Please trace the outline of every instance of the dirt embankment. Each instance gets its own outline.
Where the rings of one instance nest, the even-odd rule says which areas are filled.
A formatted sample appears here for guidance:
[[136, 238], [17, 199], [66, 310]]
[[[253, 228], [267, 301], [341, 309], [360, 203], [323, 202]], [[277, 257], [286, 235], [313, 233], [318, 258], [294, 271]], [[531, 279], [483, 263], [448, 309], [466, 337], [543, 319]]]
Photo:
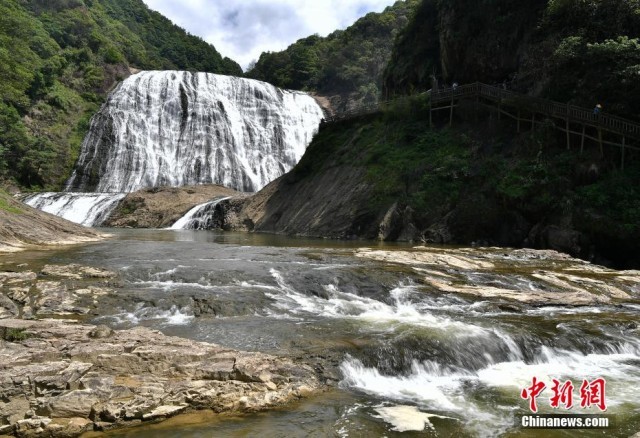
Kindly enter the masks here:
[[48, 245], [61, 245], [87, 242], [101, 240], [105, 235], [41, 211], [32, 208], [14, 199], [0, 190], [0, 253], [20, 251], [26, 249]]
[[189, 186], [177, 188], [164, 187], [141, 190], [127, 195], [103, 225], [108, 227], [153, 228], [164, 228], [172, 225], [196, 205], [208, 202], [216, 198], [229, 196], [240, 197], [246, 196], [245, 194], [219, 185], [202, 185], [200, 186]]

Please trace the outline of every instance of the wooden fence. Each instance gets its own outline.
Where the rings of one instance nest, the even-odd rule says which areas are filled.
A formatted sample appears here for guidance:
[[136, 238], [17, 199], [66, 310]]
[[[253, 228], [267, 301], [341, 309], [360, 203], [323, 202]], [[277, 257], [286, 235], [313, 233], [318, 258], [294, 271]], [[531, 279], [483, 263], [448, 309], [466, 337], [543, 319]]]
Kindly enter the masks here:
[[[449, 124], [453, 123], [454, 110], [461, 100], [473, 100], [477, 104], [488, 105], [497, 109], [499, 115], [505, 115], [517, 121], [517, 128], [519, 133], [522, 123], [529, 123], [533, 130], [541, 117], [558, 119], [564, 122], [560, 127], [554, 124], [556, 128], [566, 132], [568, 149], [571, 145], [571, 133], [581, 137], [580, 152], [584, 150], [585, 138], [598, 142], [602, 154], [604, 144], [620, 147], [622, 152], [622, 167], [624, 167], [625, 149], [640, 150], [639, 147], [628, 144], [628, 138], [640, 139], [640, 123], [602, 112], [595, 114], [594, 110], [517, 93], [499, 86], [493, 86], [478, 82], [439, 90], [431, 90], [425, 94], [429, 94], [429, 122], [431, 127], [434, 111], [449, 110]], [[406, 98], [397, 99], [366, 105], [332, 115], [326, 118], [325, 123], [332, 123], [382, 111], [385, 108]], [[621, 136], [620, 142], [603, 139], [603, 131]], [[595, 134], [587, 131], [589, 126]], [[575, 130], [576, 125], [580, 126], [581, 130]]]

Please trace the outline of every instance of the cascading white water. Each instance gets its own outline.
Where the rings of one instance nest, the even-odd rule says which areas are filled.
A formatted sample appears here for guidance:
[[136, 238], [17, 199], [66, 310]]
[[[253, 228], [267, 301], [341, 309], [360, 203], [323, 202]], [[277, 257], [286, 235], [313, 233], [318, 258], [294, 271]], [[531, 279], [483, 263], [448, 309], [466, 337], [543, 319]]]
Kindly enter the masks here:
[[98, 194], [65, 193], [32, 195], [28, 199], [29, 205], [87, 226], [99, 226], [127, 193], [148, 187], [205, 184], [219, 184], [242, 191], [256, 191], [288, 171], [298, 162], [317, 130], [324, 112], [312, 97], [304, 93], [279, 89], [269, 84], [253, 80], [212, 74], [171, 71], [149, 71], [133, 75], [118, 86], [92, 121], [89, 133], [85, 138], [77, 165], [65, 188], [66, 192], [102, 192]]
[[305, 93], [281, 90], [269, 84], [253, 80], [212, 74], [171, 71], [151, 71], [138, 73], [121, 83], [92, 121], [90, 132], [85, 139], [76, 169], [67, 186], [67, 190], [111, 192], [131, 192], [146, 187], [203, 184], [219, 184], [242, 191], [256, 191], [289, 170], [298, 162], [317, 130], [324, 113], [313, 98]]
[[106, 219], [119, 203], [127, 195], [119, 193], [61, 193], [50, 192], [31, 195], [23, 199], [23, 202], [30, 206], [85, 226], [95, 226], [100, 225]]
[[225, 197], [219, 199], [198, 205], [190, 210], [189, 212], [170, 227], [170, 229], [179, 230], [183, 229], [188, 230], [193, 230], [208, 229], [211, 221], [215, 212], [215, 207], [221, 202], [231, 198], [229, 197]]

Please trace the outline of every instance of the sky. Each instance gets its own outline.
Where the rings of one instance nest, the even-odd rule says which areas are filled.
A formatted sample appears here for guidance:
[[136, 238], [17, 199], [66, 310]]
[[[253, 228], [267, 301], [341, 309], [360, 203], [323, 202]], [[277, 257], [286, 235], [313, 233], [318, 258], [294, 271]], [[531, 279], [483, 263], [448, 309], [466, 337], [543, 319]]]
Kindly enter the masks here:
[[368, 12], [380, 12], [387, 6], [393, 4], [396, 0], [194, 0], [144, 0], [149, 7], [161, 13], [192, 34], [199, 36], [216, 47], [223, 56], [227, 56], [239, 63], [244, 69], [264, 51], [280, 51], [299, 39], [316, 33], [325, 36], [337, 29], [344, 29]]

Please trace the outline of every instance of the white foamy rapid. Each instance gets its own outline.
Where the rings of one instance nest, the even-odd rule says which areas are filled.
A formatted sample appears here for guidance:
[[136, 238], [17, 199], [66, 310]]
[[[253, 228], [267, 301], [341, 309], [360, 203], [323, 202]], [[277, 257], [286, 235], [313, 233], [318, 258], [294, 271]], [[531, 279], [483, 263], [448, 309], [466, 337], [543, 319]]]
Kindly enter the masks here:
[[[380, 397], [397, 401], [414, 403], [423, 410], [448, 413], [459, 418], [467, 418], [468, 426], [480, 436], [497, 436], [513, 425], [513, 406], [525, 406], [519, 396], [521, 389], [530, 385], [533, 376], [549, 384], [554, 377], [560, 380], [572, 379], [579, 386], [583, 379], [605, 378], [607, 382], [608, 413], [615, 413], [626, 404], [631, 406], [637, 402], [636, 390], [640, 385], [640, 372], [636, 364], [640, 357], [640, 349], [636, 342], [618, 345], [612, 354], [585, 354], [546, 347], [541, 347], [534, 361], [527, 363], [521, 360], [493, 363], [477, 371], [440, 365], [437, 361], [414, 362], [411, 371], [404, 375], [384, 375], [375, 368], [366, 367], [357, 359], [348, 356], [341, 365], [342, 386], [353, 388]], [[473, 396], [473, 391], [478, 388], [487, 388], [501, 397], [512, 398], [511, 402], [498, 406], [478, 403]], [[537, 401], [542, 413], [554, 413], [548, 402], [549, 390]], [[598, 413], [597, 409], [578, 409], [576, 413]]]
[[108, 217], [118, 204], [126, 195], [117, 193], [113, 194], [109, 193], [40, 193], [28, 196], [22, 201], [30, 206], [46, 212], [85, 226], [100, 226]]
[[191, 210], [170, 227], [170, 229], [179, 230], [183, 229], [188, 230], [197, 230], [210, 229], [212, 220], [213, 220], [216, 206], [221, 202], [231, 198], [229, 197], [226, 197], [198, 205]]
[[145, 307], [139, 304], [134, 311], [121, 313], [101, 318], [112, 320], [115, 324], [130, 325], [135, 326], [140, 324], [144, 321], [158, 321], [164, 325], [187, 325], [194, 319], [194, 315], [190, 313], [188, 309], [180, 308], [173, 306], [168, 310], [163, 310], [153, 307]]
[[289, 170], [298, 162], [319, 126], [324, 113], [313, 98], [306, 93], [282, 90], [266, 83], [248, 79], [204, 73], [172, 71], [147, 71], [131, 76], [118, 86], [92, 121], [90, 131], [84, 141], [76, 169], [67, 184], [67, 190], [114, 192], [131, 192], [146, 187], [203, 184], [219, 184], [242, 191], [256, 191]]
[[494, 336], [493, 331], [460, 321], [456, 321], [445, 316], [437, 315], [422, 306], [421, 302], [411, 302], [410, 297], [418, 289], [411, 285], [400, 285], [389, 292], [392, 304], [347, 292], [342, 292], [334, 285], [324, 285], [327, 298], [299, 292], [289, 285], [277, 270], [271, 269], [270, 271], [278, 286], [278, 291], [265, 294], [275, 300], [275, 307], [294, 314], [300, 314], [305, 313], [330, 318], [358, 320], [368, 324], [377, 325], [406, 325], [423, 327], [464, 337], [477, 336]]

